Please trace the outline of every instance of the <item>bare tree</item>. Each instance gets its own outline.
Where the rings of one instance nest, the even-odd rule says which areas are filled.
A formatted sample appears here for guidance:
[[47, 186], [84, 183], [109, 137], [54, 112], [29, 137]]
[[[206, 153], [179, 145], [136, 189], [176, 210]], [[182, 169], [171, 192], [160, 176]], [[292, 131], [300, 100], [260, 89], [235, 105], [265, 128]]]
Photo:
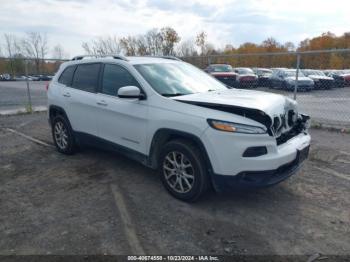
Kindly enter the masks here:
[[15, 68], [14, 63], [15, 57], [19, 55], [21, 53], [20, 46], [18, 40], [18, 39], [15, 35], [11, 34], [4, 34], [5, 44], [5, 50], [6, 54], [5, 55], [9, 58], [10, 62], [10, 70], [12, 75], [14, 76], [15, 74]]
[[120, 39], [120, 45], [123, 50], [124, 51], [126, 55], [130, 56], [134, 56], [138, 54], [138, 41], [137, 37], [131, 36], [127, 36], [129, 37], [124, 37]]
[[190, 39], [189, 40], [183, 41], [181, 42], [177, 48], [177, 55], [181, 57], [185, 57], [197, 55], [197, 53], [194, 41]]
[[86, 53], [92, 55], [96, 55], [117, 54], [121, 53], [121, 47], [118, 38], [115, 36], [110, 36], [103, 38], [101, 37], [95, 40], [92, 40], [90, 43], [86, 42], [83, 43], [82, 46]]
[[149, 55], [162, 55], [162, 43], [163, 41], [162, 36], [158, 29], [152, 29], [146, 33], [144, 38], [145, 38]]
[[205, 49], [207, 41], [207, 34], [203, 31], [199, 33], [196, 37], [196, 44], [199, 48], [200, 46], [201, 51], [201, 55], [204, 55], [205, 51]]
[[31, 32], [29, 33], [28, 33], [26, 38], [23, 39], [23, 46], [25, 53], [26, 56], [34, 59], [36, 71], [38, 74], [40, 71], [40, 64], [44, 63], [45, 56], [47, 55], [48, 51], [48, 45], [47, 38], [46, 34], [42, 34], [37, 32]]
[[177, 32], [173, 28], [169, 27], [165, 27], [161, 29], [160, 32], [162, 39], [162, 51], [163, 55], [174, 55], [175, 52], [174, 51], [175, 44], [179, 42], [181, 39]]
[[62, 46], [63, 45], [57, 44], [58, 45], [54, 46], [52, 53], [53, 54], [53, 58], [62, 59], [66, 59], [68, 56], [68, 54], [67, 54]]

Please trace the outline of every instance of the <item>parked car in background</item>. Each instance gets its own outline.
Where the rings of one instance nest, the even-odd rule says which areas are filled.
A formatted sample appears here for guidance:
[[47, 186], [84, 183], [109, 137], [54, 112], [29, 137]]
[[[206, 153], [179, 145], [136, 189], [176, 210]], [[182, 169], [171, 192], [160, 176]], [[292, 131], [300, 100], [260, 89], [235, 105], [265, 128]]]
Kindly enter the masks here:
[[320, 70], [305, 69], [301, 71], [305, 76], [311, 78], [314, 82], [314, 88], [317, 89], [330, 89], [334, 87], [334, 79], [331, 77], [326, 76], [325, 73]]
[[265, 68], [255, 68], [253, 69], [254, 73], [258, 76], [258, 86], [263, 87], [270, 87], [270, 79], [273, 72], [272, 70]]
[[32, 75], [28, 76], [32, 81], [39, 81], [40, 77], [37, 75]]
[[236, 79], [235, 87], [240, 88], [256, 88], [258, 85], [258, 79], [257, 75], [255, 75], [252, 69], [240, 67], [241, 68], [234, 68], [233, 71], [238, 74], [238, 75]]
[[287, 70], [289, 68], [281, 67], [277, 67], [275, 68], [271, 68], [269, 69], [273, 71], [272, 72], [283, 70]]
[[52, 76], [46, 75], [40, 75], [39, 77], [39, 81], [50, 81], [52, 78]]
[[230, 87], [234, 87], [236, 82], [236, 79], [238, 75], [237, 73], [233, 72], [233, 68], [229, 65], [225, 64], [211, 64], [205, 69], [203, 70], [210, 74], [217, 79], [226, 85]]
[[35, 81], [50, 81], [52, 78], [52, 76], [44, 75], [33, 75], [35, 76], [31, 76], [34, 82]]
[[14, 79], [16, 81], [24, 81], [29, 80], [27, 81], [32, 81], [32, 78], [28, 76], [29, 77], [27, 77], [23, 75], [21, 76], [15, 76]]
[[[294, 90], [296, 81], [296, 70], [294, 69], [284, 69], [280, 70], [276, 70], [272, 75], [271, 78], [271, 86], [274, 88], [278, 88], [286, 90]], [[310, 91], [314, 89], [314, 82], [311, 78], [304, 76], [302, 72], [300, 71], [299, 70], [298, 81], [298, 90], [296, 91]]]
[[11, 75], [6, 73], [5, 74], [1, 74], [0, 76], [0, 80], [3, 81], [10, 81], [11, 79]]
[[346, 70], [326, 70], [324, 71], [326, 75], [333, 78], [335, 82], [334, 85], [335, 87], [339, 87], [341, 88], [346, 86], [350, 86], [350, 71]]

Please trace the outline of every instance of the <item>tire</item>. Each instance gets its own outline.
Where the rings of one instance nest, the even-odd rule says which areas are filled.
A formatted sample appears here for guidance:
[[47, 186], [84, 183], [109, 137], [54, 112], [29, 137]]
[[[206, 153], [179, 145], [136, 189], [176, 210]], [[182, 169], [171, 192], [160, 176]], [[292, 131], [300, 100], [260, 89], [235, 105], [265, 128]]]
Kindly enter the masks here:
[[69, 155], [73, 154], [76, 150], [77, 147], [76, 144], [72, 129], [66, 117], [60, 115], [56, 115], [58, 116], [55, 116], [52, 122], [52, 135], [54, 143], [58, 152]]
[[[207, 191], [209, 184], [208, 174], [205, 162], [201, 153], [198, 148], [197, 148], [188, 141], [184, 140], [176, 140], [166, 143], [159, 155], [159, 171], [163, 185], [171, 195], [180, 200], [188, 202], [193, 202], [197, 200]], [[183, 166], [187, 166], [184, 169]]]

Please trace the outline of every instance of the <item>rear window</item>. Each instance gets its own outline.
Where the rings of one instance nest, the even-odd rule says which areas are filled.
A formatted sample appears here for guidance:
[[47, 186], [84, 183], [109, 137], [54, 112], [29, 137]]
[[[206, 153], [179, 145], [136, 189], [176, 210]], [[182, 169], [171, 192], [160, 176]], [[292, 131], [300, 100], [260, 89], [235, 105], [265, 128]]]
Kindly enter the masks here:
[[74, 75], [73, 80], [72, 87], [78, 89], [89, 92], [96, 92], [98, 85], [100, 69], [101, 65], [96, 63], [94, 64], [84, 64], [78, 65]]
[[63, 72], [59, 78], [58, 82], [67, 86], [70, 86], [72, 81], [73, 76], [76, 66], [68, 66]]

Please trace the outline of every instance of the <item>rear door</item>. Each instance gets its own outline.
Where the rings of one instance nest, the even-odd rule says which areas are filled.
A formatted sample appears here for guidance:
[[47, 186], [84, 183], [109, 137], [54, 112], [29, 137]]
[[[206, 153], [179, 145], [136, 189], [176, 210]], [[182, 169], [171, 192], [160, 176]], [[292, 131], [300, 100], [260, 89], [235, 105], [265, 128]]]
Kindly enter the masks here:
[[76, 66], [74, 72], [71, 83], [67, 83], [63, 89], [62, 94], [65, 101], [65, 109], [73, 129], [75, 131], [97, 136], [98, 135], [96, 119], [97, 115], [96, 114], [96, 94], [98, 86], [101, 67], [101, 63], [84, 63]]
[[97, 103], [99, 108], [98, 113], [99, 117], [97, 119], [99, 136], [114, 143], [145, 154], [145, 149], [146, 129], [148, 121], [148, 107], [147, 100], [120, 98], [117, 95], [118, 89], [125, 86], [136, 86], [141, 89], [140, 85], [130, 72], [126, 68], [121, 65], [113, 64], [105, 64], [102, 75], [100, 92], [97, 95]]

